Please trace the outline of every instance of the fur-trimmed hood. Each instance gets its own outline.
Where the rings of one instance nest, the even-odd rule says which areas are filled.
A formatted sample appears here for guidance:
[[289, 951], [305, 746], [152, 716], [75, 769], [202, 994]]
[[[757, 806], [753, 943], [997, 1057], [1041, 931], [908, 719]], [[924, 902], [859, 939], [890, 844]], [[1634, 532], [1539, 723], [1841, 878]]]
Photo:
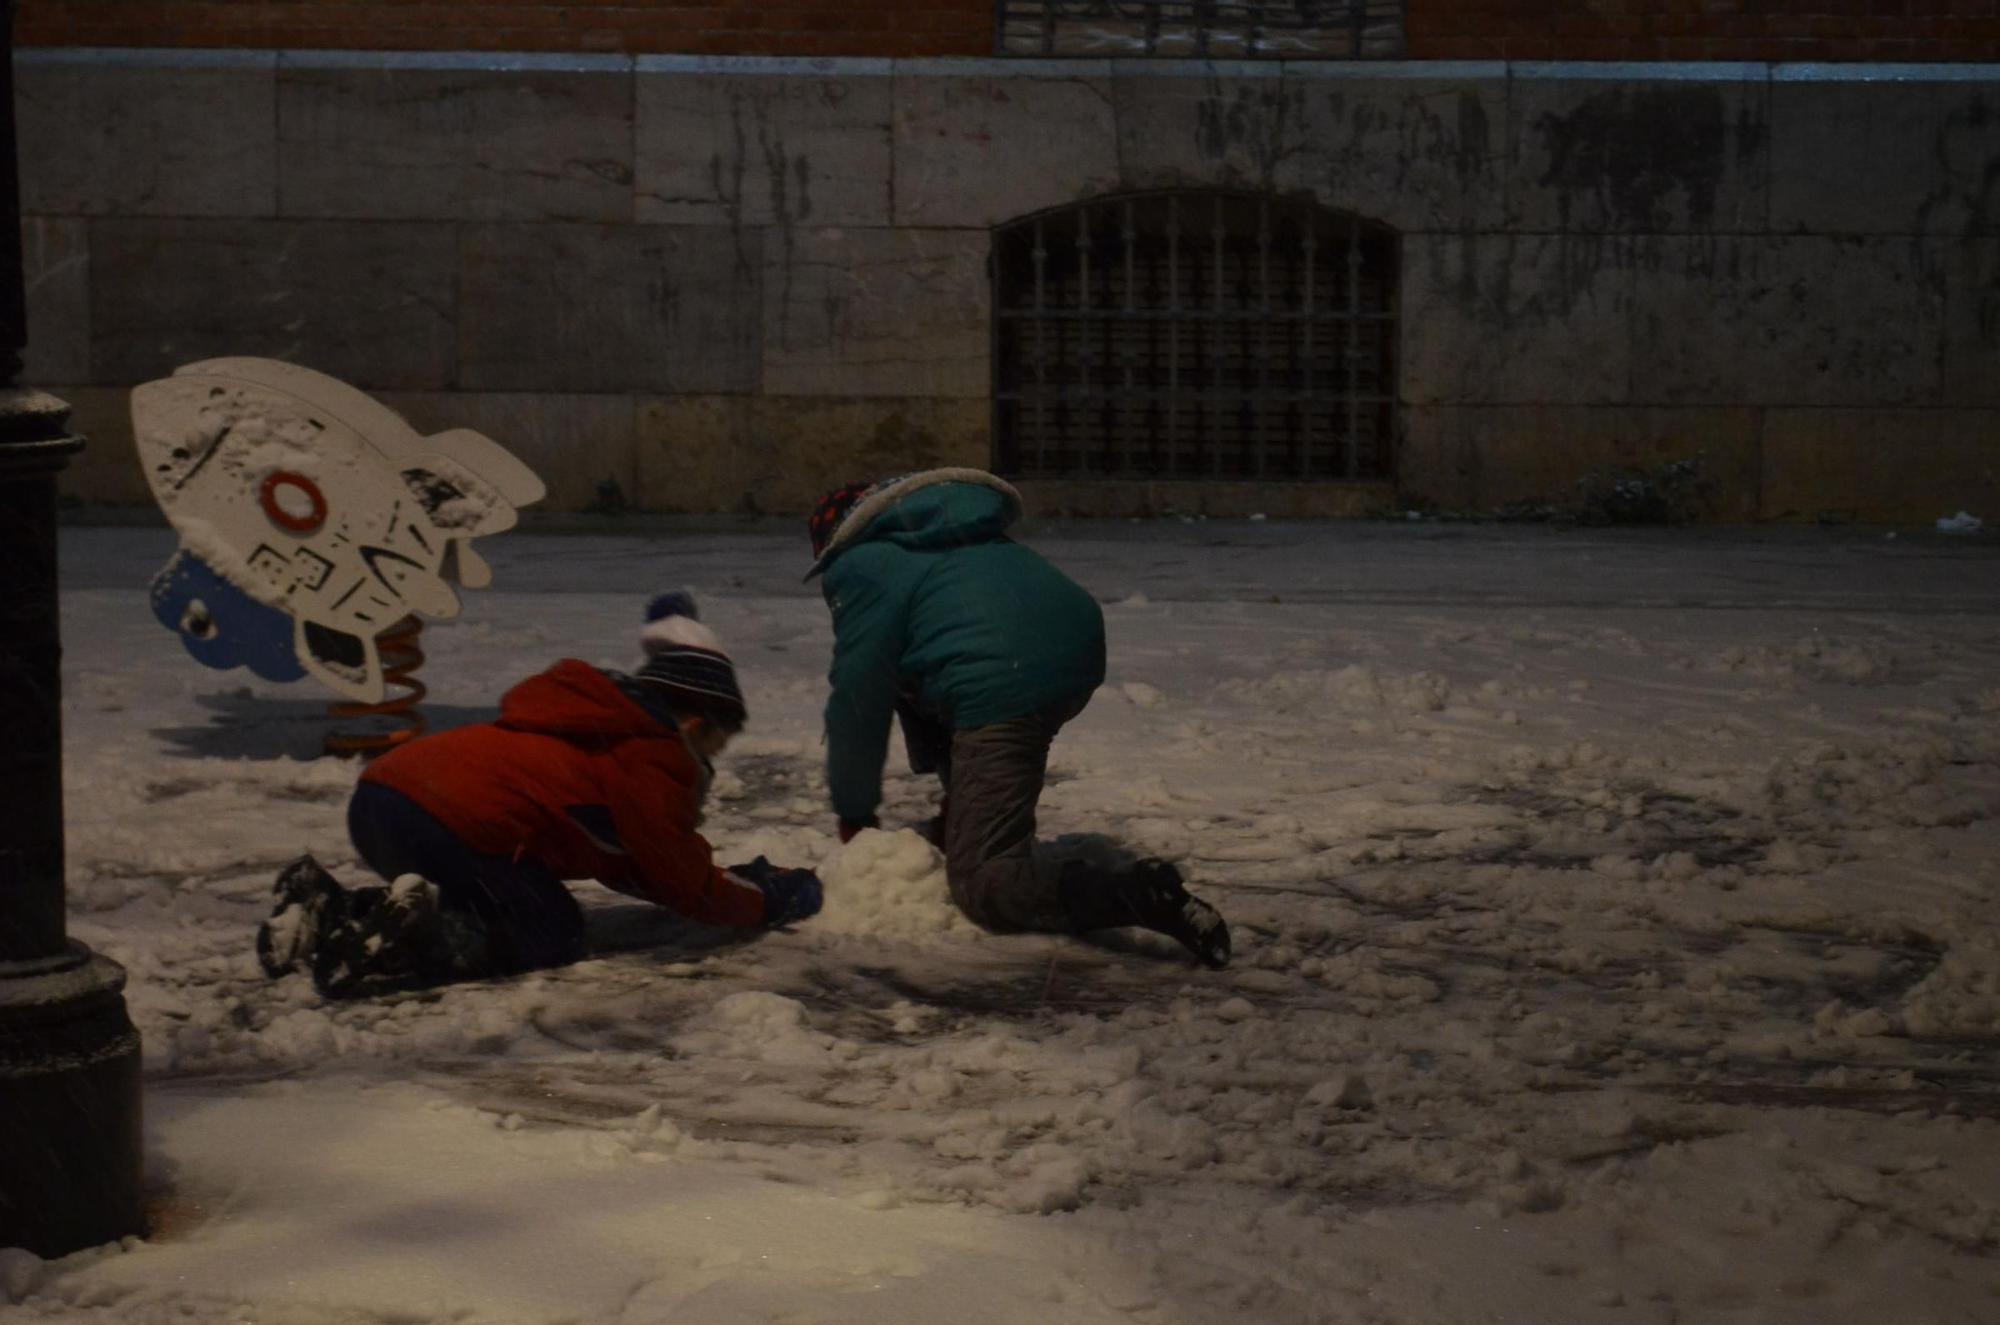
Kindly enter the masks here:
[[[899, 540], [918, 546], [951, 544], [998, 533], [1019, 519], [1023, 509], [1021, 495], [1012, 485], [986, 471], [968, 467], [945, 467], [903, 475], [875, 484], [842, 518], [804, 578], [810, 580], [822, 573], [833, 558], [860, 539], [870, 527], [896, 507], [912, 517], [895, 531]], [[999, 495], [999, 509], [978, 522], [991, 528], [976, 528], [967, 524], [944, 503], [907, 503], [907, 498], [945, 484], [965, 484], [987, 489]]]

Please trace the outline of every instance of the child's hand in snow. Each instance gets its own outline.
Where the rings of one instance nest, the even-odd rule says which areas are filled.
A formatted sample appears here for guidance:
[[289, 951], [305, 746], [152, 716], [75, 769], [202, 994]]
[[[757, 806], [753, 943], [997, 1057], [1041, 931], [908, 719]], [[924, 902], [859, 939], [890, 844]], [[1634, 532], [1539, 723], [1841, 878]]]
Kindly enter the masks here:
[[764, 925], [773, 927], [809, 918], [820, 911], [823, 899], [822, 882], [810, 869], [786, 869], [773, 865], [762, 855], [750, 863], [729, 867], [730, 873], [758, 887], [764, 896]]

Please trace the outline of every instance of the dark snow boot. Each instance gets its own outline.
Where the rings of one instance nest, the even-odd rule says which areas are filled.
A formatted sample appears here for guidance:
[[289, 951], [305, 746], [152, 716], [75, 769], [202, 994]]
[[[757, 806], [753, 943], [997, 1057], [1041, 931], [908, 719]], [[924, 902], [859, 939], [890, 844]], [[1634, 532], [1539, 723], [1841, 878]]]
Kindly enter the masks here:
[[1060, 894], [1076, 931], [1133, 925], [1173, 937], [1210, 968], [1225, 967], [1231, 956], [1231, 943], [1227, 925], [1216, 909], [1186, 891], [1181, 874], [1171, 862], [1149, 857], [1113, 873], [1096, 869], [1078, 860], [1065, 865], [1060, 880]]
[[276, 900], [270, 916], [258, 928], [255, 945], [259, 963], [268, 977], [278, 978], [311, 961], [327, 930], [339, 924], [346, 916], [346, 893], [309, 853], [290, 862], [278, 875], [272, 889]]
[[312, 964], [314, 984], [327, 998], [353, 998], [418, 989], [490, 973], [489, 947], [483, 926], [471, 915], [442, 909], [436, 885], [410, 874], [387, 888], [355, 889], [346, 919], [323, 934]]

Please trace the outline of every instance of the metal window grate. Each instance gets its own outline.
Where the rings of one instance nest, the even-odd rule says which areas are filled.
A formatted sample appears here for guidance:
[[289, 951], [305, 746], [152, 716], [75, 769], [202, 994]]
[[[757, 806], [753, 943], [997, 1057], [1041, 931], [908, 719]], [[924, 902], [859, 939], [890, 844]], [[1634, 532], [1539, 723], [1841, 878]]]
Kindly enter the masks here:
[[997, 472], [1016, 477], [1224, 478], [1302, 481], [1386, 477], [1391, 471], [1396, 420], [1396, 235], [1387, 227], [1301, 200], [1211, 192], [1117, 196], [1027, 218], [996, 231], [994, 247], [994, 435]]
[[1134, 55], [1199, 58], [1352, 59], [1400, 59], [1404, 50], [1405, 0], [996, 0], [997, 51], [1000, 55], [1117, 57]]

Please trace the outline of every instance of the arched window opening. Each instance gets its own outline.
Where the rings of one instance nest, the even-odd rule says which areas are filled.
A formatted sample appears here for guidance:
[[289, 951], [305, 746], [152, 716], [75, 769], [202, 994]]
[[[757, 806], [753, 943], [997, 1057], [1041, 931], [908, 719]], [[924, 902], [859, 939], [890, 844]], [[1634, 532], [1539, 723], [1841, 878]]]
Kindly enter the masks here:
[[1381, 478], [1390, 475], [1396, 424], [1396, 235], [1385, 226], [1298, 199], [1216, 192], [1115, 196], [1028, 217], [996, 230], [994, 245], [994, 431], [996, 472], [1024, 478], [1238, 479], [1298, 481]]

